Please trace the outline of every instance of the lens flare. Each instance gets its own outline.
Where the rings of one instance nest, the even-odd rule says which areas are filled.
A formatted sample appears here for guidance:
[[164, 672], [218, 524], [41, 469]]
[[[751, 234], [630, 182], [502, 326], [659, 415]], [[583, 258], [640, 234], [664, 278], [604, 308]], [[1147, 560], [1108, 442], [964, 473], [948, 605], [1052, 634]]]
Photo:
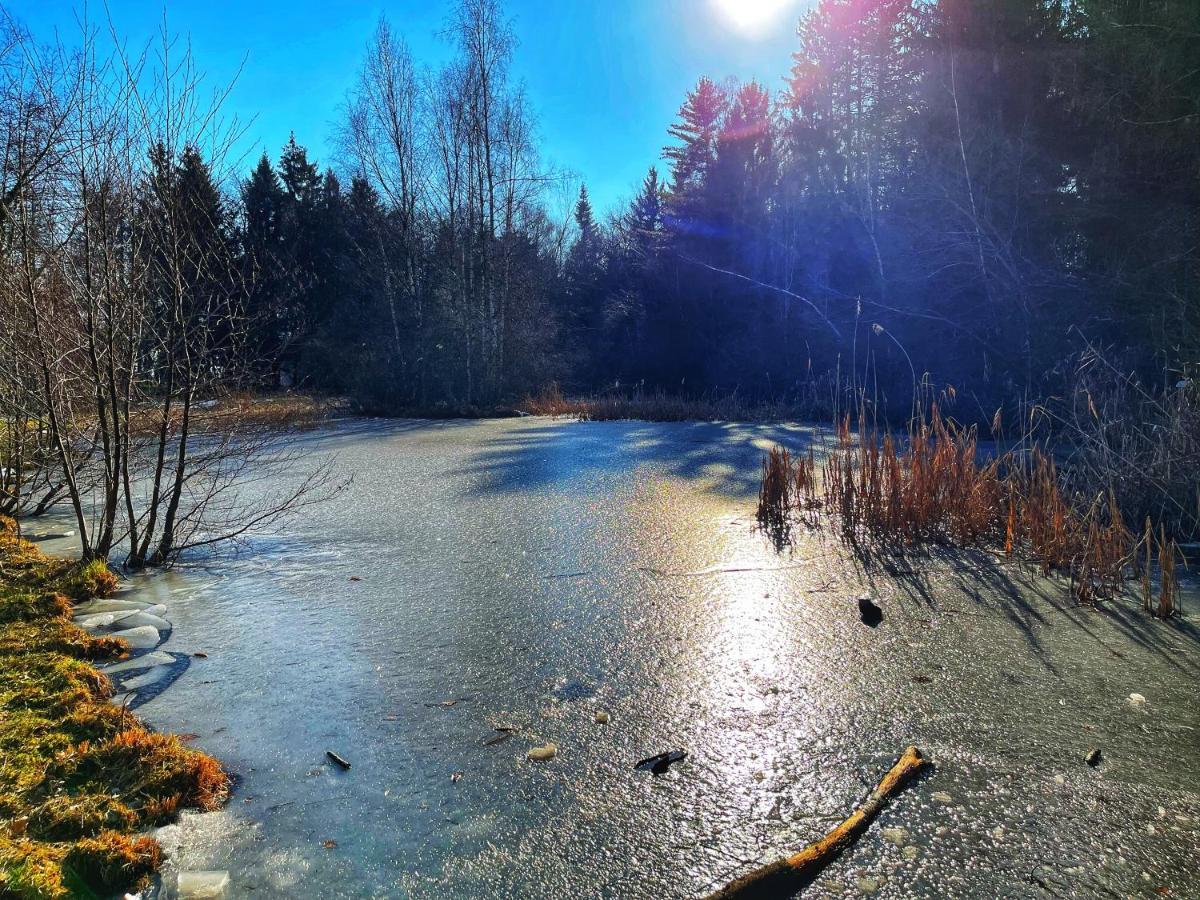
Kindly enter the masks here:
[[783, 23], [788, 10], [796, 6], [796, 0], [712, 0], [713, 5], [722, 18], [736, 30], [748, 36], [762, 36]]

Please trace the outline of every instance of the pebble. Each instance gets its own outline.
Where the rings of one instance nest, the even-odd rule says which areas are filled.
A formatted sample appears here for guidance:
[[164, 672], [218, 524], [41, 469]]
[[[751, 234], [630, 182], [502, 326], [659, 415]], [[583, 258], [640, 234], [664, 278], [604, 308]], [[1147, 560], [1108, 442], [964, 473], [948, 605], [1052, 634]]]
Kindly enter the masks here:
[[547, 761], [552, 759], [556, 756], [558, 751], [556, 745], [552, 743], [547, 743], [546, 745], [530, 749], [527, 754], [527, 759], [534, 761]]
[[891, 828], [883, 828], [881, 832], [884, 839], [898, 847], [902, 847], [909, 842], [909, 833], [906, 828], [898, 827]]
[[595, 724], [608, 724], [611, 718], [609, 712], [602, 710], [596, 710], [594, 717]]
[[949, 804], [953, 802], [952, 796], [948, 793], [939, 791], [932, 794], [932, 799], [938, 803]]
[[1143, 706], [1148, 702], [1145, 696], [1139, 693], [1131, 693], [1128, 699], [1130, 704], [1135, 707], [1139, 707]]

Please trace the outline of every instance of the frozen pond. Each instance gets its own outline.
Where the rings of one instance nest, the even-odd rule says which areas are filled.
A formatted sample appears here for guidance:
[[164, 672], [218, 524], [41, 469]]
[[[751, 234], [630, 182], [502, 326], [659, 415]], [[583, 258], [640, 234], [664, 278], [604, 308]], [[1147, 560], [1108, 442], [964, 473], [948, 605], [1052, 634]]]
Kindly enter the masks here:
[[[1123, 896], [1200, 896], [1200, 643], [1193, 594], [1183, 623], [1158, 624], [1130, 608], [1101, 613], [1072, 607], [1062, 585], [1000, 566], [985, 555], [863, 571], [830, 535], [804, 534], [793, 551], [778, 554], [752, 526], [760, 453], [772, 439], [803, 447], [803, 429], [694, 424], [592, 423], [527, 419], [485, 423], [349, 422], [301, 439], [313, 461], [332, 455], [352, 486], [240, 555], [177, 574], [140, 579], [135, 594], [164, 606], [174, 629], [159, 650], [178, 662], [169, 688], [145, 693], [139, 712], [158, 728], [197, 735], [194, 744], [220, 757], [240, 780], [227, 809], [167, 828], [161, 838], [183, 869], [228, 869], [236, 897], [693, 897], [813, 840], [847, 814], [909, 742], [920, 746], [935, 764], [813, 888], [818, 896]], [[632, 770], [637, 759], [677, 747], [690, 755], [661, 778]], [[874, 595], [886, 616], [877, 630], [862, 626], [854, 599]], [[550, 762], [528, 762], [525, 752], [550, 741], [560, 750]], [[328, 763], [327, 749], [352, 761], [347, 773]], [[1104, 754], [1098, 769], [1083, 762], [1093, 746]]]

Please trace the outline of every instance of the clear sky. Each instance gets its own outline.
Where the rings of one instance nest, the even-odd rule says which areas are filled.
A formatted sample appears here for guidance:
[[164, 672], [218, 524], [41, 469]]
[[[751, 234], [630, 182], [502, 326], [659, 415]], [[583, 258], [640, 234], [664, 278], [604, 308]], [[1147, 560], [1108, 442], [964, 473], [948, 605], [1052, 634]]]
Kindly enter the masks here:
[[[773, 90], [780, 87], [796, 45], [795, 24], [813, 0], [507, 0], [505, 5], [519, 39], [513, 74], [524, 83], [537, 119], [545, 159], [586, 181], [598, 209], [606, 210], [632, 196], [650, 164], [659, 163], [666, 132], [686, 92], [700, 76], [757, 78]], [[339, 107], [355, 78], [365, 46], [381, 13], [405, 36], [418, 62], [439, 63], [449, 52], [438, 34], [452, 5], [450, 0], [170, 0], [164, 5], [169, 30], [189, 38], [201, 67], [213, 82], [227, 82], [246, 60], [226, 110], [249, 124], [243, 146], [249, 167], [264, 147], [274, 160], [291, 130], [322, 164], [329, 163]], [[82, 0], [4, 0], [7, 10], [42, 39], [50, 39], [57, 29], [65, 42], [74, 42]], [[117, 31], [137, 46], [153, 36], [164, 16], [163, 0], [108, 0]], [[91, 0], [91, 18], [104, 17], [103, 0]]]

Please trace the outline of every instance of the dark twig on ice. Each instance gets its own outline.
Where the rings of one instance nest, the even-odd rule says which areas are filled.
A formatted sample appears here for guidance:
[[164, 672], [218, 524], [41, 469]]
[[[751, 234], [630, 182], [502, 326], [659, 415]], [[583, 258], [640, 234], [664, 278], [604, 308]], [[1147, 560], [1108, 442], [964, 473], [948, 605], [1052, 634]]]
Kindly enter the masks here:
[[686, 751], [680, 750], [674, 750], [661, 753], [642, 760], [635, 764], [634, 768], [638, 770], [649, 771], [656, 775], [664, 774], [669, 768], [671, 764], [681, 761], [687, 757]]
[[327, 749], [326, 754], [329, 759], [339, 767], [344, 770], [349, 770], [351, 767], [351, 763], [333, 751]]

